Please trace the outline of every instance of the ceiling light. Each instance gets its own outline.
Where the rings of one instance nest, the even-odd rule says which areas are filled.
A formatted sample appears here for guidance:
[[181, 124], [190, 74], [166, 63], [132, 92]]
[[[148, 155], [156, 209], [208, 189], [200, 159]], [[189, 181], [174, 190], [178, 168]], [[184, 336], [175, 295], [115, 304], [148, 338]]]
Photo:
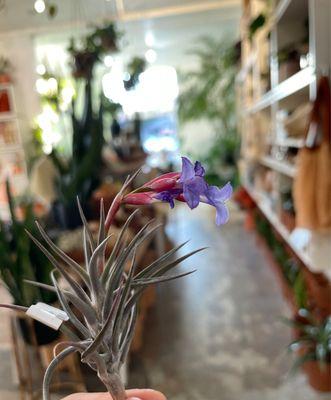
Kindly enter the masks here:
[[112, 67], [113, 63], [114, 63], [114, 59], [111, 55], [107, 55], [106, 57], [105, 55], [104, 62], [105, 66], [109, 68]]
[[37, 74], [42, 75], [44, 75], [46, 73], [46, 69], [45, 65], [41, 64], [39, 64], [38, 66], [37, 64], [36, 70]]
[[146, 33], [145, 38], [145, 43], [147, 47], [153, 47], [155, 43], [155, 38], [152, 32], [151, 33], [150, 31]]
[[37, 13], [43, 13], [45, 11], [46, 7], [44, 0], [36, 0], [34, 4], [34, 8]]
[[147, 61], [147, 62], [151, 63], [151, 64], [155, 62], [157, 58], [157, 54], [155, 50], [151, 49], [148, 49], [145, 53], [145, 58]]

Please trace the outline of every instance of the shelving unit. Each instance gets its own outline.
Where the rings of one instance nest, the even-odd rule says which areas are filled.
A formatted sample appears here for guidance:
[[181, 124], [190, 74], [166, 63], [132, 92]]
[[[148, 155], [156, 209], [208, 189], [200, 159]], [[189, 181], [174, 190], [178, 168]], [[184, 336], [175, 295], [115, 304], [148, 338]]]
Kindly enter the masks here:
[[24, 149], [22, 144], [19, 125], [19, 120], [16, 112], [14, 92], [14, 86], [10, 83], [5, 84], [0, 84], [0, 92], [5, 93], [9, 101], [9, 110], [7, 111], [0, 112], [0, 218], [4, 220], [8, 219], [9, 215], [8, 205], [6, 195], [6, 190], [5, 185], [6, 179], [9, 179], [14, 196], [22, 195], [27, 187], [28, 183]]
[[[331, 280], [331, 235], [319, 235], [315, 232], [306, 232], [312, 239], [302, 247], [296, 240], [298, 230], [287, 227], [283, 221], [285, 197], [288, 204], [296, 174], [296, 155], [300, 148], [304, 146], [304, 137], [305, 129], [300, 129], [299, 134], [290, 130], [288, 122], [291, 115], [296, 111], [315, 98], [317, 83], [322, 73], [330, 75], [331, 53], [331, 0], [275, 0], [271, 3], [261, 0], [243, 0], [243, 14], [241, 24], [242, 66], [237, 76], [237, 102], [240, 112], [238, 125], [242, 138], [240, 169], [242, 182], [259, 208], [287, 244], [297, 256], [311, 271], [323, 273]], [[266, 16], [266, 23], [252, 35], [249, 24], [262, 13]], [[299, 124], [308, 119], [308, 112], [297, 119]], [[293, 219], [296, 210], [291, 209]], [[330, 246], [325, 245], [329, 239]]]

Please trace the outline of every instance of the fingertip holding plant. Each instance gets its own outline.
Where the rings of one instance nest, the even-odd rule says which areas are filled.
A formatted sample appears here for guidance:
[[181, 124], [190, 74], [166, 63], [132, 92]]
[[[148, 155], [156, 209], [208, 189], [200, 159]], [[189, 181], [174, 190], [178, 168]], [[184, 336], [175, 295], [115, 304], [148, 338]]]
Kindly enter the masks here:
[[[49, 388], [52, 376], [57, 365], [71, 353], [79, 353], [81, 362], [90, 366], [96, 373], [107, 389], [113, 400], [127, 400], [125, 388], [120, 376], [120, 369], [126, 359], [133, 336], [137, 315], [137, 304], [145, 289], [150, 285], [177, 279], [193, 273], [193, 271], [171, 275], [167, 274], [186, 259], [205, 249], [201, 247], [174, 260], [173, 255], [188, 242], [182, 244], [168, 251], [143, 269], [137, 272], [136, 252], [142, 244], [151, 239], [160, 227], [151, 221], [147, 222], [132, 239], [128, 239], [126, 233], [137, 211], [133, 212], [126, 221], [113, 244], [111, 255], [106, 258], [106, 247], [112, 236], [109, 232], [115, 217], [122, 204], [141, 205], [151, 204], [157, 201], [166, 202], [173, 208], [176, 200], [186, 202], [191, 209], [196, 208], [200, 201], [215, 206], [217, 213], [216, 222], [221, 225], [227, 221], [228, 215], [225, 203], [231, 196], [232, 190], [230, 183], [221, 189], [208, 185], [204, 178], [204, 169], [199, 162], [192, 164], [188, 159], [183, 157], [183, 169], [181, 173], [169, 173], [154, 179], [140, 188], [128, 193], [129, 187], [139, 172], [127, 178], [122, 188], [115, 198], [107, 214], [101, 200], [99, 227], [97, 240], [93, 236], [78, 199], [78, 206], [83, 224], [83, 244], [85, 261], [84, 266], [78, 264], [53, 243], [42, 227], [36, 222], [38, 229], [48, 248], [28, 232], [30, 237], [52, 264], [54, 268], [51, 274], [53, 286], [31, 281], [27, 283], [56, 293], [62, 308], [68, 316], [68, 321], [63, 321], [61, 329], [70, 340], [55, 347], [54, 356], [45, 373], [43, 384], [43, 400], [50, 400]], [[59, 282], [59, 276], [65, 281], [67, 286], [64, 290]], [[24, 310], [18, 306], [7, 306], [17, 310]]]

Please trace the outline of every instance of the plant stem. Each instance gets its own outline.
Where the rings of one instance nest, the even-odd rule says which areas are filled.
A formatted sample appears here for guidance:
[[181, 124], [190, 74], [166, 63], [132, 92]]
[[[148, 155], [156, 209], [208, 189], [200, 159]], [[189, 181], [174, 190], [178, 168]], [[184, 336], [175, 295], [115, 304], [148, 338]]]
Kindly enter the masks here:
[[118, 372], [111, 372], [113, 373], [106, 374], [99, 376], [102, 382], [103, 382], [111, 396], [112, 396], [112, 400], [126, 400], [126, 398], [125, 389], [120, 376]]

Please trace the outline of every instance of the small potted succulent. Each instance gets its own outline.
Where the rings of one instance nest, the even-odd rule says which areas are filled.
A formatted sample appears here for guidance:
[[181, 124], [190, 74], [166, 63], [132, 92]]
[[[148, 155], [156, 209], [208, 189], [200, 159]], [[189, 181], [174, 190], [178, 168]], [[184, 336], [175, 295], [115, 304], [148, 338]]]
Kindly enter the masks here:
[[[172, 258], [176, 251], [183, 247], [184, 243], [168, 251], [138, 273], [135, 258], [136, 250], [149, 238], [153, 237], [159, 226], [154, 226], [152, 220], [143, 226], [133, 238], [128, 240], [126, 232], [138, 210], [134, 211], [125, 222], [115, 242], [110, 257], [106, 257], [106, 245], [112, 237], [110, 231], [115, 217], [122, 205], [142, 206], [157, 202], [166, 202], [173, 208], [176, 201], [184, 202], [192, 209], [197, 207], [201, 201], [216, 207], [216, 222], [219, 226], [228, 220], [229, 214], [225, 203], [233, 193], [230, 183], [221, 188], [209, 185], [205, 180], [205, 170], [199, 162], [193, 164], [183, 156], [182, 163], [182, 171], [164, 174], [146, 183], [138, 189], [128, 193], [130, 185], [140, 171], [127, 179], [106, 214], [101, 199], [98, 240], [94, 239], [78, 201], [79, 210], [84, 226], [84, 237], [83, 242], [85, 257], [85, 265], [81, 266], [71, 259], [53, 243], [43, 228], [37, 223], [41, 235], [47, 246], [42, 243], [32, 234], [28, 233], [32, 240], [50, 260], [54, 268], [51, 273], [52, 285], [47, 285], [36, 282], [31, 283], [37, 287], [46, 288], [57, 295], [66, 316], [59, 321], [60, 328], [71, 340], [60, 344], [54, 350], [55, 356], [45, 373], [43, 385], [43, 399], [48, 400], [50, 382], [56, 366], [71, 353], [79, 353], [82, 362], [88, 364], [96, 373], [107, 389], [113, 400], [126, 400], [126, 395], [119, 371], [125, 360], [132, 340], [137, 316], [137, 302], [146, 288], [150, 285], [172, 280], [188, 275], [194, 271], [168, 275], [179, 263], [204, 249], [198, 249], [176, 259]], [[14, 305], [8, 306], [15, 310], [30, 311], [25, 307]], [[60, 287], [59, 276], [66, 282], [66, 288]]]
[[310, 384], [315, 390], [323, 392], [331, 392], [331, 315], [320, 322], [308, 310], [300, 310], [299, 314], [300, 318], [296, 317], [291, 320], [286, 320], [290, 325], [295, 328], [295, 340], [289, 346], [289, 350], [293, 352], [297, 355], [297, 359], [293, 367], [293, 371], [301, 367], [306, 374]]

